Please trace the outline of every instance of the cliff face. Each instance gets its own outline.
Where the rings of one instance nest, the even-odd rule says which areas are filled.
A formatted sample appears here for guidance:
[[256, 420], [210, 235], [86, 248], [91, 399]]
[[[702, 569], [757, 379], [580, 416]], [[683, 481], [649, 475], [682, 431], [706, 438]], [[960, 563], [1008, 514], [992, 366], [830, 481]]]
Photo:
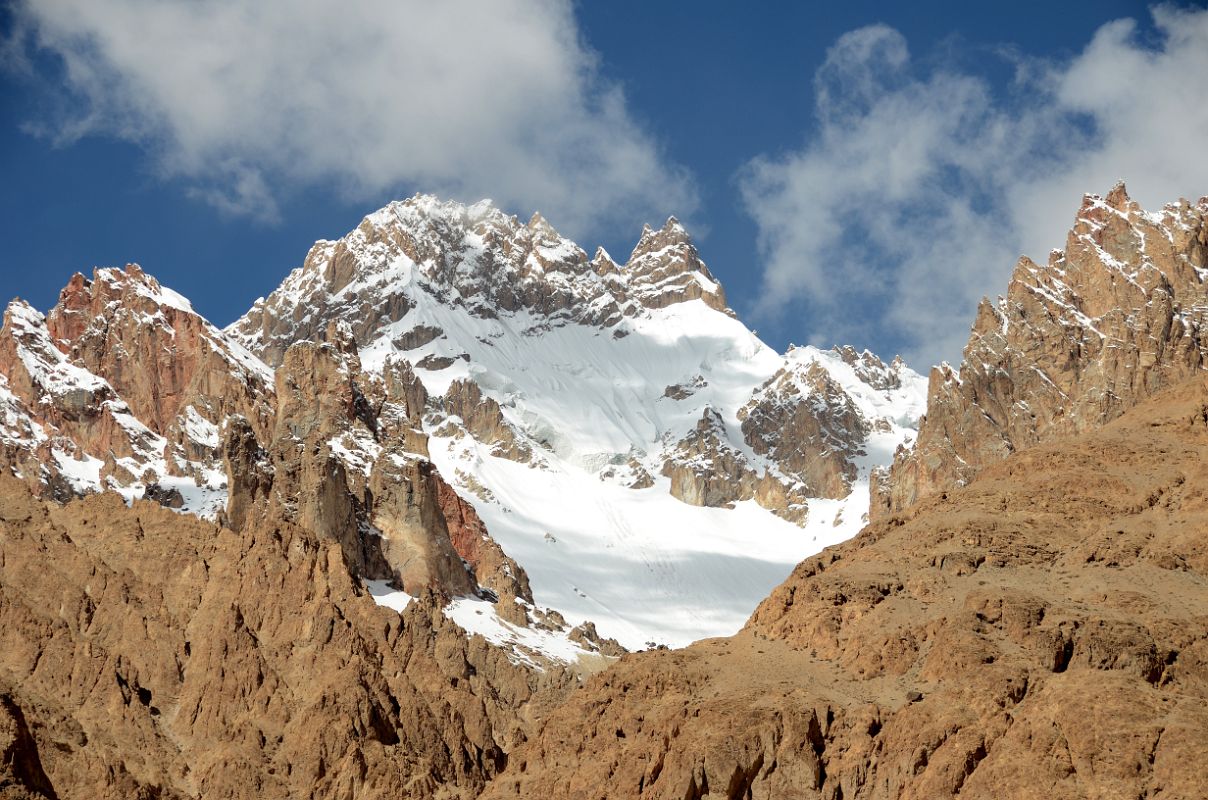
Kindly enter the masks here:
[[1043, 267], [1024, 257], [1017, 266], [1004, 298], [981, 303], [959, 373], [944, 364], [931, 372], [927, 408], [914, 448], [899, 453], [888, 476], [882, 476], [872, 501], [872, 516], [897, 512], [924, 497], [969, 482], [981, 469], [1013, 452], [1062, 435], [1099, 427], [1151, 395], [1205, 369], [1208, 344], [1208, 199], [1170, 204], [1157, 212], [1145, 212], [1119, 184], [1106, 197], [1086, 196], [1062, 251], [1053, 251]]
[[905, 513], [869, 526], [858, 538], [807, 560], [760, 607], [736, 637], [704, 641], [681, 651], [631, 654], [571, 695], [509, 759], [508, 769], [489, 785], [483, 797], [684, 798], [801, 798], [1202, 797], [1208, 741], [1208, 542], [1202, 534], [1208, 524], [1208, 381], [1199, 377], [1158, 395], [1100, 429], [1042, 444], [986, 467], [968, 486], [923, 499]]
[[89, 492], [114, 489], [130, 497], [154, 497], [169, 505], [211, 517], [224, 505], [222, 462], [218, 449], [221, 428], [228, 417], [237, 413], [263, 434], [271, 423], [274, 401], [272, 372], [258, 359], [195, 313], [185, 299], [165, 288], [133, 264], [124, 269], [97, 269], [91, 281], [78, 273], [61, 292], [57, 305], [45, 316], [18, 299], [8, 305], [0, 337], [0, 456], [38, 492], [62, 499]]
[[569, 686], [570, 674], [551, 666], [541, 673], [512, 663], [507, 652], [461, 632], [432, 596], [418, 598], [403, 614], [378, 606], [348, 569], [339, 545], [289, 522], [257, 520], [238, 533], [138, 500], [130, 509], [111, 492], [60, 506], [40, 502], [16, 479], [0, 475], [0, 749], [0, 796], [41, 798], [222, 797], [474, 797], [524, 736], [528, 713]]

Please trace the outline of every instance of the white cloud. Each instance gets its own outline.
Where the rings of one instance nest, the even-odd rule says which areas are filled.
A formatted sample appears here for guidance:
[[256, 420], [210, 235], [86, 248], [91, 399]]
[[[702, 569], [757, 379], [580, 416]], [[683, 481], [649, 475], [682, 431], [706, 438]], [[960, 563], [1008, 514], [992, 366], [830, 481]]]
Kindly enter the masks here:
[[879, 24], [841, 36], [815, 77], [816, 126], [801, 149], [782, 156], [755, 158], [739, 176], [746, 207], [756, 221], [766, 262], [761, 312], [769, 317], [804, 310], [812, 339], [827, 343], [849, 339], [882, 347], [897, 345], [918, 365], [959, 358], [979, 297], [1001, 293], [1017, 257], [1024, 252], [1043, 260], [1051, 248], [1061, 247], [1083, 192], [1105, 192], [1119, 179], [1125, 179], [1134, 198], [1150, 207], [1208, 191], [1208, 13], [1154, 8], [1155, 43], [1145, 43], [1130, 19], [1104, 25], [1080, 54], [1064, 64], [1016, 57], [1016, 82], [998, 94], [985, 78], [952, 68], [921, 69], [913, 64], [901, 33]]
[[62, 58], [71, 100], [55, 127], [58, 137], [110, 134], [147, 146], [163, 175], [185, 179], [194, 194], [233, 212], [273, 216], [275, 198], [300, 185], [335, 185], [351, 200], [417, 187], [468, 200], [486, 196], [522, 213], [538, 208], [573, 233], [615, 220], [631, 224], [655, 213], [688, 213], [695, 207], [695, 193], [685, 172], [666, 162], [655, 142], [630, 115], [620, 89], [599, 78], [593, 53], [581, 41], [569, 0], [494, 0], [490, 2], [399, 0], [233, 2], [229, 0], [25, 0], [18, 8], [19, 37]]

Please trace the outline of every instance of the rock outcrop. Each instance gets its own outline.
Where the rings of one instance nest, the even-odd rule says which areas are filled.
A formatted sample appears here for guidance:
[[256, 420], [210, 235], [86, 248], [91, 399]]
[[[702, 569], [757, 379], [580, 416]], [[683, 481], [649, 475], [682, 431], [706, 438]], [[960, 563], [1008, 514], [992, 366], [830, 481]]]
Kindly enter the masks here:
[[559, 698], [574, 678], [552, 666], [541, 672], [513, 664], [505, 651], [463, 633], [430, 597], [417, 599], [403, 614], [378, 606], [350, 574], [339, 546], [289, 522], [257, 520], [238, 533], [140, 501], [129, 508], [111, 492], [60, 506], [39, 502], [18, 480], [0, 475], [0, 792], [8, 798], [308, 798], [312, 797], [473, 798], [507, 762], [507, 753], [525, 738], [529, 715]]
[[272, 416], [272, 380], [258, 360], [195, 313], [188, 301], [163, 286], [133, 263], [124, 269], [97, 269], [90, 281], [77, 272], [60, 294], [58, 302], [46, 316], [46, 327], [54, 343], [73, 363], [106, 380], [130, 407], [132, 414], [154, 431], [183, 447], [194, 449], [206, 445], [190, 438], [184, 411], [190, 405], [203, 420], [218, 426], [230, 414], [243, 414], [258, 431], [265, 431]]
[[687, 231], [676, 218], [670, 217], [662, 228], [656, 231], [649, 226], [645, 227], [624, 269], [629, 281], [627, 296], [647, 308], [662, 308], [677, 303], [699, 299], [715, 310], [729, 313], [724, 291], [701, 259]]
[[[849, 347], [823, 352], [810, 348], [789, 348], [782, 367], [753, 391], [736, 415], [743, 436], [732, 438], [720, 413], [708, 406], [693, 430], [666, 453], [661, 473], [671, 479], [671, 494], [693, 505], [726, 506], [751, 498], [780, 517], [802, 524], [808, 517], [808, 498], [842, 499], [849, 496], [859, 475], [858, 463], [869, 455], [868, 444], [885, 435], [895, 444], [902, 438], [894, 432], [910, 425], [919, 401], [912, 397], [918, 378], [898, 359], [888, 365], [867, 350], [860, 353]], [[690, 398], [705, 384], [701, 379], [664, 388], [664, 397], [679, 401]], [[738, 442], [745, 444], [757, 459], [749, 457]]]
[[800, 480], [808, 497], [840, 498], [847, 495], [857, 475], [855, 457], [865, 454], [862, 448], [871, 431], [870, 425], [851, 398], [825, 368], [815, 361], [802, 368], [784, 367], [756, 391], [751, 401], [739, 411], [745, 442], [758, 454], [768, 456], [783, 472]]
[[1208, 542], [1202, 533], [1208, 523], [1208, 381], [1198, 377], [1154, 397], [1098, 430], [1038, 445], [982, 470], [968, 486], [923, 499], [907, 512], [869, 526], [855, 539], [807, 560], [762, 604], [738, 636], [701, 642], [686, 649], [631, 654], [569, 696], [490, 784], [482, 798], [549, 797], [620, 798], [968, 798], [1203, 797], [1203, 765], [1208, 760]]
[[900, 453], [873, 499], [873, 516], [896, 512], [927, 496], [967, 483], [984, 467], [1018, 451], [1062, 435], [1098, 427], [1157, 392], [1203, 370], [1208, 359], [1208, 201], [1171, 203], [1158, 212], [1145, 212], [1119, 184], [1105, 197], [1086, 195], [1063, 250], [1054, 250], [1043, 267], [1024, 257], [1016, 267], [1005, 297], [980, 305], [959, 373], [946, 364], [934, 369], [930, 376], [927, 411], [914, 448]]
[[803, 524], [808, 514], [808, 489], [794, 480], [780, 476], [766, 467], [759, 471], [743, 453], [731, 444], [724, 421], [716, 410], [707, 407], [695, 430], [679, 442], [668, 454], [662, 468], [662, 474], [670, 479], [670, 491], [673, 496], [693, 506], [733, 507], [735, 502], [753, 499], [765, 508], [790, 521]]

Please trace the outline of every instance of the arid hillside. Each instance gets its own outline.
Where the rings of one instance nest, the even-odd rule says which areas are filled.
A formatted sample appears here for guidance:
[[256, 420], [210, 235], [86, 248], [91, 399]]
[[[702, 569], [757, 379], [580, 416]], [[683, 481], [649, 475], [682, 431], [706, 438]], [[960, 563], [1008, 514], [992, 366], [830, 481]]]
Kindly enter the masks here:
[[508, 652], [466, 635], [442, 613], [436, 597], [419, 598], [403, 614], [377, 605], [348, 570], [338, 543], [287, 522], [248, 525], [240, 534], [139, 500], [129, 509], [117, 494], [107, 492], [60, 506], [33, 498], [26, 484], [0, 475], [0, 798], [304, 798], [471, 798], [506, 762], [505, 752], [523, 738], [530, 710], [544, 695], [557, 696], [574, 678], [552, 667], [541, 673], [509, 661]]
[[908, 511], [873, 524], [855, 539], [803, 562], [734, 638], [707, 640], [683, 651], [634, 653], [588, 683], [544, 721], [537, 736], [510, 756], [507, 770], [492, 783], [483, 797], [670, 798], [1013, 798], [1204, 798], [1208, 793], [1208, 380], [1196, 377], [1136, 407], [1102, 429], [1040, 445], [985, 468], [969, 486], [924, 499]]

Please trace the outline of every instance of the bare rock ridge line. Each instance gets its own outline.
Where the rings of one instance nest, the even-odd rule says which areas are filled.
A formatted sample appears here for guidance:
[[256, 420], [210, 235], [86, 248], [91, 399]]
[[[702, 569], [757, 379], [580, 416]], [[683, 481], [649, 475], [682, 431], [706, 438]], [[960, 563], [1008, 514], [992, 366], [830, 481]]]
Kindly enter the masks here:
[[1203, 764], [1208, 762], [1208, 506], [1208, 379], [1197, 377], [1164, 391], [1101, 428], [1041, 444], [986, 467], [965, 487], [922, 499], [906, 512], [869, 525], [857, 538], [804, 561], [734, 637], [702, 641], [683, 650], [631, 654], [569, 695], [515, 752], [481, 797], [672, 798], [968, 798], [1203, 797]]
[[[649, 309], [699, 299], [718, 311], [728, 311], [724, 292], [699, 256], [685, 228], [672, 216], [660, 231], [646, 226], [627, 263], [619, 265], [601, 248], [591, 260], [580, 246], [560, 236], [538, 213], [526, 225], [484, 201], [469, 207], [419, 194], [410, 200], [393, 203], [366, 218], [357, 229], [341, 240], [317, 242], [301, 266], [268, 299], [260, 301], [227, 331], [255, 350], [271, 365], [279, 364], [287, 347], [298, 339], [322, 340], [327, 320], [347, 319], [360, 346], [371, 344], [383, 325], [403, 319], [415, 305], [404, 284], [375, 283], [375, 278], [389, 275], [400, 256], [421, 267], [422, 275], [450, 302], [484, 318], [525, 309], [555, 320], [607, 325]], [[402, 350], [422, 346], [422, 328], [413, 328], [398, 339]], [[304, 296], [309, 303], [305, 308], [295, 303]]]
[[1208, 198], [1171, 203], [1155, 213], [1143, 210], [1119, 183], [1105, 197], [1086, 195], [1063, 250], [1054, 250], [1043, 267], [1024, 257], [1018, 262], [1004, 298], [980, 303], [959, 373], [946, 364], [931, 370], [927, 407], [914, 447], [900, 451], [888, 475], [880, 475], [872, 503], [873, 517], [900, 511], [922, 498], [966, 483], [984, 467], [1012, 453], [1062, 435], [1097, 428], [1151, 395], [1204, 370], [1208, 348]]

